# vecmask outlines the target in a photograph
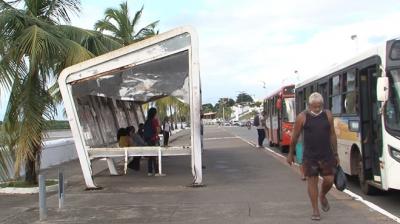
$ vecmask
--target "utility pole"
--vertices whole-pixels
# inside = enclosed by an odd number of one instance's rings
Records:
[[[223,120],[225,123],[225,117],[224,110],[224,102],[222,106],[223,106],[222,108],[223,112]]]
[[[355,43],[355,52],[358,53],[358,46],[359,44],[358,37],[355,33],[354,35],[350,35],[352,36],[350,37],[352,41],[353,40]]]

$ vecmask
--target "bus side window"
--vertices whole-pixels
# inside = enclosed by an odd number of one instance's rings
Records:
[[[340,93],[340,75],[337,75],[332,78],[332,87],[331,106],[331,110],[333,114],[340,114],[341,112],[341,99],[342,97]]]

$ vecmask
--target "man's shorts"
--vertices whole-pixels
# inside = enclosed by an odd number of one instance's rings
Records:
[[[304,159],[303,161],[303,165],[305,176],[309,177],[318,176],[330,176],[335,174],[336,170],[336,161],[335,159],[327,160],[314,160]]]

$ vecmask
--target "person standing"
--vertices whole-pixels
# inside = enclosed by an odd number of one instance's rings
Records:
[[[263,142],[265,138],[265,112],[263,111],[261,115],[260,115],[258,111],[255,117],[253,125],[256,127],[258,135],[258,143],[257,147],[261,148],[262,146],[263,148]]]
[[[165,117],[163,124],[163,139],[164,147],[167,147],[169,143],[169,138],[171,131],[171,125],[169,121],[169,118],[167,117]]]
[[[305,176],[307,177],[308,193],[313,210],[311,218],[313,220],[320,220],[320,214],[318,206],[318,198],[321,205],[322,210],[326,212],[330,209],[329,203],[326,196],[333,184],[334,174],[336,170],[336,166],[340,163],[337,152],[337,139],[334,127],[332,113],[328,110],[323,110],[323,98],[321,94],[314,92],[309,97],[308,103],[309,105],[308,109],[302,112],[297,116],[290,146],[290,151],[287,158],[287,161],[291,166],[294,161],[294,153],[297,141],[302,131],[303,133],[303,165]],[[322,176],[323,180],[320,193],[318,187],[319,175]]]
[[[147,116],[147,120],[145,121],[144,128],[144,139],[148,146],[158,146],[160,145],[159,138],[158,134],[160,133],[160,125],[159,120],[156,116],[157,112],[156,108],[153,107],[148,110]],[[149,156],[148,159],[148,176],[151,176],[158,172],[158,167],[157,160],[156,156]]]
[[[306,179],[304,172],[303,161],[303,141],[302,134],[301,134],[298,141],[296,145],[295,152],[296,150],[296,161],[299,165],[299,167],[301,175],[301,180],[305,181]]]

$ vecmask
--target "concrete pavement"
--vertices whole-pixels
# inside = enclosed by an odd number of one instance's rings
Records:
[[[49,210],[48,219],[44,223],[210,223],[310,223],[311,209],[307,195],[305,182],[301,181],[295,168],[285,165],[283,161],[265,150],[255,148],[220,128],[213,127],[205,129],[205,158],[204,182],[207,187],[199,188],[186,187],[191,183],[190,157],[172,157],[163,159],[163,171],[168,175],[164,177],[148,177],[146,170],[146,161],[142,160],[141,171],[135,172],[130,170],[128,174],[123,176],[109,176],[108,171],[102,170],[105,166],[105,161],[97,161],[94,167],[96,171],[95,182],[105,189],[97,191],[86,191],[78,162],[76,161],[63,165],[69,183],[66,190],[65,209],[58,212],[57,195],[50,195],[47,199]],[[321,212],[322,220],[318,223],[395,223],[339,191],[333,190],[328,197],[332,209],[327,213]],[[37,195],[31,196],[16,196],[0,195],[0,223],[38,223]],[[54,168],[46,171],[48,177],[55,176],[58,170]]]

